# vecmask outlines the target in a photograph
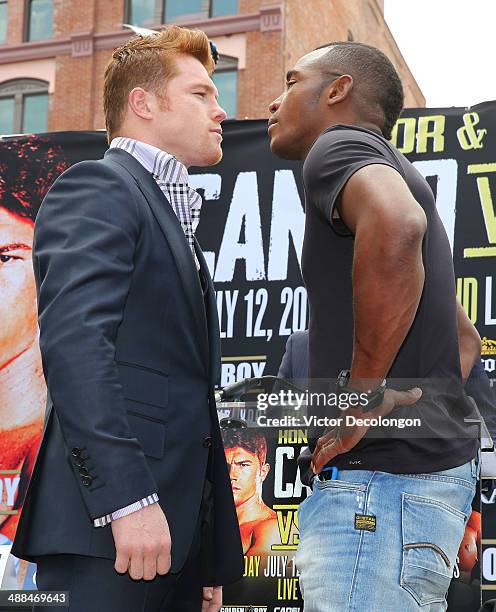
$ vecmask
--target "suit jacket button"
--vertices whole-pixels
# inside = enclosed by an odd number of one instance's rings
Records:
[[[80,467],[79,472],[81,476],[85,477],[89,477],[89,473],[87,469],[84,467]]]
[[[203,441],[203,447],[206,448],[210,448],[212,445],[212,438],[210,437],[206,437]]]
[[[93,479],[89,476],[83,476],[81,477],[82,481],[82,484],[85,486],[90,486],[92,482]]]
[[[78,448],[73,448],[71,451],[72,456],[75,457],[79,457],[81,454],[81,450]]]

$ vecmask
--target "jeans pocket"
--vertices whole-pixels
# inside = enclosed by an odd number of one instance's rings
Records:
[[[420,606],[444,602],[453,574],[458,549],[464,533],[466,517],[461,511],[445,503],[429,498],[403,493],[402,498],[402,531],[403,553],[400,585],[412,595]]]

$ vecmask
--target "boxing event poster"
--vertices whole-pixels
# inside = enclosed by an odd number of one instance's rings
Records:
[[[223,347],[222,386],[247,377],[276,373],[290,333],[307,328],[308,308],[299,266],[304,228],[304,210],[300,163],[283,161],[270,154],[265,121],[227,121],[224,125],[224,158],[218,166],[191,170],[191,184],[203,195],[204,206],[197,234],[214,279]],[[0,140],[0,354],[0,500],[0,573],[3,577],[2,586],[32,587],[32,569],[5,555],[12,540],[41,433],[46,396],[37,344],[35,295],[31,266],[31,246],[34,216],[50,184],[66,167],[80,160],[101,158],[107,146],[104,132],[65,132]],[[483,363],[489,377],[496,377],[496,300],[493,294],[494,260],[496,253],[496,220],[494,202],[496,190],[496,157],[491,143],[496,129],[496,101],[467,108],[405,110],[394,131],[393,142],[430,182],[453,249],[458,295],[483,339]],[[262,495],[269,510],[267,530],[279,537],[283,547],[297,537],[297,514],[279,506],[295,505],[307,494],[304,488],[292,497],[279,497],[270,483],[276,472],[276,448],[268,445],[266,463],[272,464],[263,482]],[[266,607],[291,607],[293,591],[283,580],[279,599],[265,602]],[[273,579],[298,577],[289,568],[284,575],[268,576]],[[496,421],[491,404],[484,415],[488,421]],[[290,519],[290,539],[282,541],[287,524]],[[291,550],[280,549],[275,557],[290,556]],[[288,458],[284,470],[289,470]]]
[[[308,442],[305,430],[250,427],[241,428],[223,425],[240,419],[255,423],[246,413],[252,409],[220,409],[221,429],[242,541],[245,562],[243,579],[235,584],[224,587],[224,611],[235,612],[239,610],[290,612],[301,610],[303,606],[299,589],[299,575],[294,562],[294,557],[298,542],[298,504],[306,498],[310,491],[301,481],[296,459]]]

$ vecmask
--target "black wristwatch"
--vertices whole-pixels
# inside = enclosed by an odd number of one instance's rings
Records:
[[[378,406],[382,403],[387,384],[385,378],[382,382],[375,390],[371,390],[364,392],[360,392],[356,390],[352,390],[347,387],[351,372],[350,370],[342,370],[338,376],[336,386],[336,393],[340,394],[353,393],[367,396],[367,402],[365,405],[359,404],[363,412],[369,412]]]

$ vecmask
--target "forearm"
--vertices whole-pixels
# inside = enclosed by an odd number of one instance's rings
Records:
[[[423,289],[424,279],[420,235],[414,240],[399,240],[393,236],[384,238],[379,246],[368,236],[356,236],[353,272],[354,332],[353,354],[351,368],[350,388],[365,389],[375,388],[387,374],[414,320]]]

